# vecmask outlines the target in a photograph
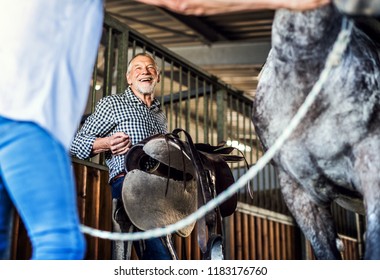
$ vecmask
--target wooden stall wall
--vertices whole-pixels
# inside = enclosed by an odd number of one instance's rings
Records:
[[[81,223],[85,225],[94,228],[107,231],[112,231],[112,198],[109,185],[108,184],[108,171],[80,163],[74,162],[73,165],[77,186],[78,206]],[[92,260],[105,259],[111,259],[111,250],[112,242],[109,240],[86,235],[87,245],[87,250],[86,259]]]
[[[226,220],[226,254],[228,259],[235,260],[291,260],[300,258],[299,251],[300,243],[297,242],[299,233],[298,228],[294,226],[293,222],[290,217],[258,208],[242,203],[238,203],[237,211],[230,217]]]
[[[294,224],[291,218],[285,215],[239,202],[236,212],[225,220],[224,228],[226,259],[235,260],[279,260],[314,259],[311,248],[308,242],[304,246],[304,240],[301,236],[299,229]],[[77,186],[78,208],[81,222],[85,225],[98,229],[112,232],[112,200],[108,183],[108,171],[95,166],[88,162],[73,161],[73,165]],[[29,259],[31,255],[31,246],[22,223],[16,213],[14,221],[13,238],[11,259]],[[195,226],[194,232],[186,239],[173,234],[173,242],[180,260],[199,260],[203,258],[198,245]],[[86,235],[87,245],[86,260],[105,260],[112,259],[112,241]],[[345,260],[360,259],[358,247],[360,245],[356,239],[341,235],[346,250],[341,254]],[[132,259],[137,259],[136,254],[132,253]]]

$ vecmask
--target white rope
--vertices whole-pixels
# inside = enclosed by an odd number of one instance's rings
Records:
[[[331,70],[338,65],[343,54],[349,42],[353,23],[344,18],[341,30],[331,52],[328,57],[324,68],[320,75],[319,79],[314,86],[302,105],[289,124],[273,145],[267,151],[249,170],[227,189],[216,197],[185,218],[175,223],[162,228],[156,228],[142,232],[130,233],[122,233],[110,232],[99,230],[82,225],[81,230],[85,233],[89,234],[93,236],[105,239],[126,241],[127,240],[136,240],[147,239],[167,235],[175,232],[193,223],[202,217],[222,203],[247,184],[251,179],[255,177],[260,170],[265,167],[280,149],[284,143],[299,124],[316,98],[330,74]]]

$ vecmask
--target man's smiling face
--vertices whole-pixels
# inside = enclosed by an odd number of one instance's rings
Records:
[[[156,65],[154,61],[150,57],[141,55],[134,58],[131,62],[128,68],[127,79],[128,83],[134,92],[137,92],[144,95],[149,94],[153,94],[156,84],[160,81],[160,76]]]

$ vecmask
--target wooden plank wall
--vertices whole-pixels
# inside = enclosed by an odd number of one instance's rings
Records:
[[[78,199],[78,208],[81,222],[87,226],[102,230],[112,231],[112,198],[109,185],[108,184],[108,171],[99,169],[74,162],[73,165],[76,178]],[[86,259],[94,260],[101,259],[111,259],[111,250],[112,242],[109,240],[98,238],[86,235],[87,245],[87,250]]]
[[[250,212],[251,206],[239,203],[238,210],[225,220],[224,228],[226,259],[237,260],[283,260],[302,259],[302,247],[306,249],[306,259],[313,259],[310,245],[302,246],[300,234],[298,229],[288,220],[281,222],[281,217],[275,213],[276,219],[271,218],[266,209],[260,209]],[[82,223],[91,227],[108,231],[112,231],[112,201],[108,179],[108,171],[75,162],[73,166],[76,178],[79,215]],[[16,213],[15,217],[11,253],[11,259],[30,259],[31,249],[29,241],[22,223]],[[173,241],[180,260],[199,260],[203,258],[197,242],[196,225],[193,232],[188,238],[182,238],[174,234]],[[90,260],[107,259],[112,259],[112,241],[86,235],[87,245],[86,259]],[[357,239],[341,236],[346,249],[343,253],[344,259],[360,259]],[[137,259],[137,255],[133,252],[132,259]]]
[[[341,240],[342,239],[344,246],[344,251],[342,252],[342,256],[344,260],[358,260],[362,258],[359,253],[360,252],[358,249],[359,245],[357,240],[352,238],[341,235],[340,236]]]
[[[276,221],[257,215],[250,214],[239,211],[236,211],[228,220],[226,232],[227,240],[226,247],[227,259],[238,260],[286,260],[297,259],[297,246],[295,240],[296,233],[294,226],[287,223],[283,223]]]
[[[233,260],[285,260],[300,259],[301,254],[297,248],[301,245],[296,242],[298,232],[296,228],[288,223],[283,223],[256,215],[245,213],[237,210],[235,213],[226,219],[224,232],[225,240],[225,247],[226,259]],[[179,258],[179,259],[200,260],[202,257],[197,241],[196,232],[196,228],[188,238],[181,238],[175,235],[173,239]]]

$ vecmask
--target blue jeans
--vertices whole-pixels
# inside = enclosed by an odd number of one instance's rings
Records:
[[[67,152],[59,142],[38,125],[30,122],[14,121],[0,116],[0,259],[4,258],[9,247],[10,217],[12,206],[17,210],[25,226],[33,248],[32,259],[83,259],[85,252],[85,239],[80,230],[76,198],[76,191],[71,166],[71,162]]]
[[[163,237],[161,238],[155,238],[144,240],[134,242],[134,247],[138,256],[140,260],[173,260],[173,258],[169,251],[168,246],[173,248],[172,244],[170,240],[164,240],[167,239]],[[124,178],[125,177],[121,177],[111,182],[112,194],[113,198],[121,200],[121,194]]]

